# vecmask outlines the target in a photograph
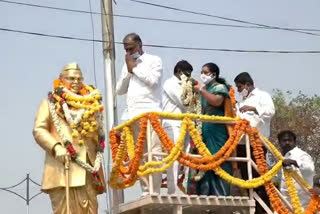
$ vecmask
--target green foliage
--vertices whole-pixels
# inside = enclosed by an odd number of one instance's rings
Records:
[[[272,120],[271,127],[271,134],[270,138],[272,142],[277,142],[277,135],[280,131],[285,130],[290,130],[295,132],[297,136],[298,140],[298,146],[302,149],[307,152],[312,156],[316,166],[318,173],[320,170],[320,103],[320,97],[316,95],[312,96],[308,96],[300,92],[295,96],[289,91],[285,92],[278,90],[274,90],[273,97],[274,102],[276,110],[276,114]]]

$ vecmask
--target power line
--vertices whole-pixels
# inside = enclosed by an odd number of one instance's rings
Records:
[[[189,10],[181,9],[158,4],[152,3],[147,2],[138,0],[128,0],[130,1],[142,4],[158,7],[187,13],[199,15],[216,18],[229,21],[238,22],[240,23],[253,25],[263,27],[275,29],[288,31],[305,34],[316,36],[320,36],[320,34],[316,34],[314,33],[297,30],[288,28],[284,28],[276,26],[267,25],[258,23],[251,22],[237,19],[214,15],[198,12],[193,11]]]
[[[281,29],[290,30],[305,31],[309,31],[320,32],[320,29],[300,28],[281,28],[275,27],[253,26],[243,25],[221,24],[215,23],[201,22],[187,21],[170,19],[156,18],[138,16],[134,16],[117,14],[111,14],[115,17],[134,19],[143,20],[156,21],[163,22],[176,23],[183,24],[200,25],[207,26],[226,27],[237,28],[258,29],[277,30]],[[112,15],[110,14],[104,14],[100,12],[87,11],[81,10],[69,9],[57,7],[46,6],[42,5],[25,3],[10,1],[4,0],[0,0],[0,2],[5,3],[18,5],[22,6],[35,7],[45,9],[57,10],[62,11],[70,12],[87,14],[100,15]]]
[[[95,87],[97,87],[96,69],[95,64],[96,60],[95,59],[95,43],[96,42],[92,41],[92,47],[93,63],[93,71],[94,77]],[[92,11],[91,0],[87,1],[89,2],[90,18],[91,20],[92,36],[93,41],[95,38],[95,32],[94,27],[93,16]]]
[[[150,44],[144,44],[144,46],[154,48],[178,49],[187,50],[208,51],[228,52],[249,53],[264,53],[285,54],[319,54],[320,50],[312,50],[301,51],[279,50],[252,50],[236,49],[232,49],[210,48],[191,47],[177,46],[170,46],[166,45]],[[90,39],[77,37],[73,37],[61,35],[46,34],[42,33],[17,30],[5,28],[0,28],[0,31],[11,32],[17,33],[24,34],[39,36],[55,38],[73,40],[83,41],[90,42],[97,42],[101,43],[108,42],[108,41],[99,40],[95,39]],[[113,42],[116,44],[123,44],[123,42]]]

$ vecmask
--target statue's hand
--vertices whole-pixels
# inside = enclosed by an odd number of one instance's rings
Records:
[[[65,161],[65,157],[69,155],[67,150],[61,145],[59,144],[54,147],[55,157],[59,162],[64,163]]]

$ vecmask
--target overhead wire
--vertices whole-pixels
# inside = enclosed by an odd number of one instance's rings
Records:
[[[58,7],[47,6],[43,5],[26,3],[12,1],[4,0],[0,0],[0,2],[5,3],[18,5],[23,6],[34,7],[38,8],[56,10],[70,12],[87,14],[98,15],[105,15],[109,16],[111,15],[115,17],[134,19],[143,20],[155,21],[164,22],[174,23],[185,24],[197,25],[210,26],[223,27],[238,28],[257,29],[276,30],[283,29],[288,30],[307,31],[320,32],[320,29],[304,28],[292,28],[274,27],[268,26],[270,27],[260,26],[241,25],[227,24],[214,23],[204,22],[200,22],[190,21],[171,19],[157,18],[138,16],[125,15],[117,14],[110,14],[98,12],[88,11],[82,10],[70,9]]]
[[[209,51],[229,52],[248,53],[264,53],[285,54],[319,54],[320,50],[266,50],[254,50],[236,49],[214,48],[204,48],[196,47],[174,46],[164,45],[154,44],[144,44],[145,47],[157,48],[176,49],[188,50]],[[31,35],[47,37],[64,39],[90,42],[94,41],[95,42],[104,43],[109,41],[105,41],[98,39],[90,39],[78,37],[74,37],[62,35],[45,34],[45,33],[34,32],[4,28],[0,28],[0,31],[12,32],[14,33],[27,34]],[[119,45],[119,44],[123,45],[123,42],[114,42],[114,43]]]
[[[143,1],[139,0],[128,0],[130,1],[146,5],[148,5],[161,8],[168,9],[176,11],[183,12],[191,14],[200,15],[215,18],[230,21],[236,22],[240,23],[253,25],[263,27],[275,29],[289,31],[304,34],[316,36],[320,36],[320,34],[313,33],[309,32],[302,31],[293,29],[280,27],[257,23],[251,22],[233,18],[226,17],[215,15],[199,12],[188,10],[172,7],[164,5],[157,4]]]

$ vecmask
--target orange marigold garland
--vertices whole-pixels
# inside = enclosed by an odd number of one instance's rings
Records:
[[[315,195],[313,195],[309,204],[305,211],[305,214],[313,214],[317,212],[315,211],[320,211],[320,200],[319,196]]]
[[[264,153],[263,149],[263,145],[259,136],[259,131],[255,128],[248,127],[247,133],[249,133],[249,134],[253,148],[253,154],[257,164],[259,171],[262,175],[268,172],[268,170]],[[278,195],[274,185],[270,182],[265,183],[265,188],[268,195],[273,208],[276,211],[280,214],[291,214],[291,213],[285,206],[282,202]]]
[[[141,158],[142,160],[144,146],[146,138],[146,132],[147,128],[148,116],[141,118],[140,125],[140,131],[138,136],[137,145],[135,151],[135,155],[134,159],[130,162],[129,171],[129,175],[130,176],[126,177],[121,176],[121,183],[117,182],[118,176],[113,176],[119,174],[121,167],[123,170],[123,164],[124,154],[120,155],[118,155],[118,154],[120,147],[120,145],[118,149],[117,147],[117,152],[115,156],[115,160],[113,161],[118,161],[119,165],[115,164],[113,168],[111,177],[110,181],[110,185],[117,188],[126,188],[132,186],[136,182],[137,178],[137,173],[140,163]],[[115,141],[114,134],[113,132],[112,141],[110,140],[111,145],[116,143]],[[120,157],[123,158],[119,162]],[[124,146],[123,147],[127,146],[123,142]],[[115,145],[110,146],[115,148]],[[122,151],[123,150],[125,149],[121,147]],[[118,160],[117,156],[120,156]]]
[[[203,157],[199,158],[193,157],[181,151],[181,155],[178,159],[180,163],[190,167],[194,169],[205,171],[211,170],[219,166],[229,158],[231,154],[235,149],[240,138],[243,132],[239,131],[237,132],[236,130],[242,130],[240,127],[239,129],[235,129],[235,133],[236,136],[226,143],[218,153],[209,157]],[[161,126],[159,120],[158,116],[155,114],[150,114],[150,121],[153,127],[154,127],[154,131],[158,134],[160,140],[164,145],[164,147],[168,150],[169,154],[174,146],[174,144]],[[194,125],[190,119],[188,125],[190,135],[197,131]],[[241,122],[240,120],[239,125],[247,123],[245,122]],[[200,165],[196,163],[204,163],[206,164]],[[198,140],[200,139],[195,139]]]

